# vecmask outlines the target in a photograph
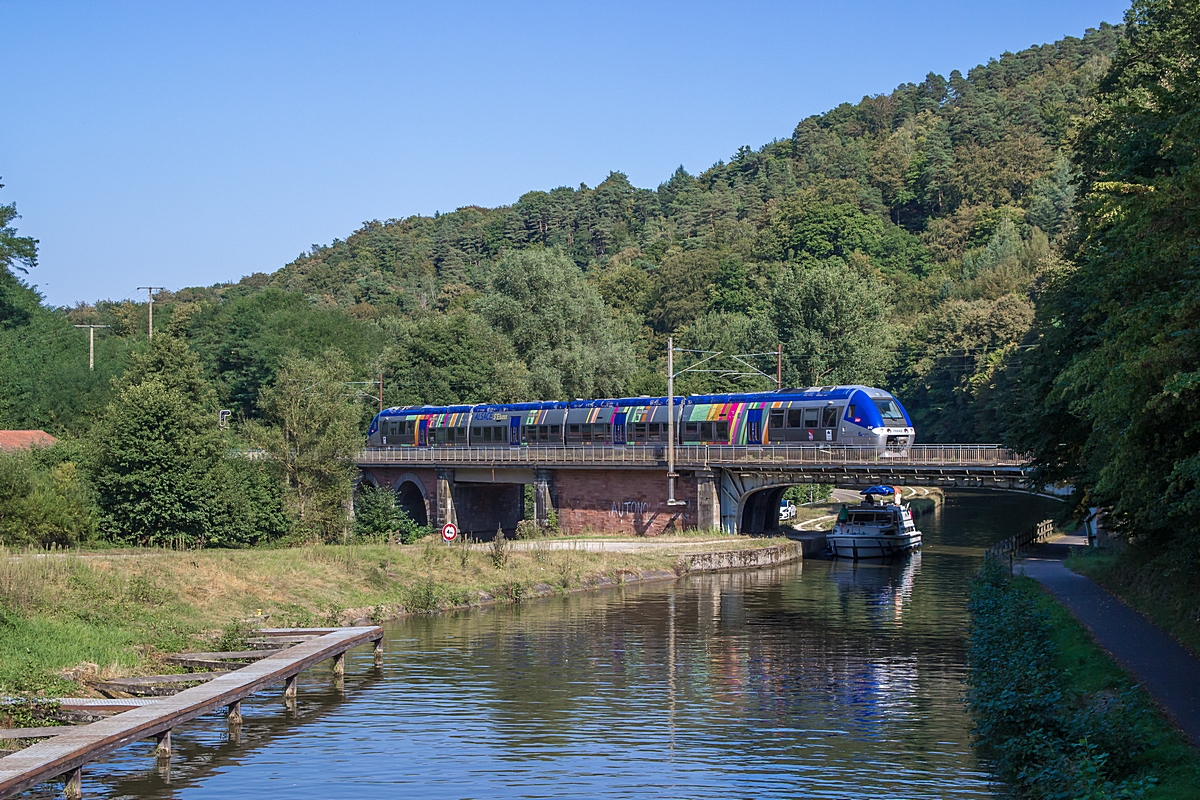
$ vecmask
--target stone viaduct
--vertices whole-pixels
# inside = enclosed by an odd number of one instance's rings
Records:
[[[775,446],[681,446],[676,448],[677,504],[669,504],[665,446],[626,446],[616,447],[472,447],[376,448],[363,451],[358,460],[362,480],[395,491],[398,503],[420,524],[455,523],[463,533],[484,538],[500,528],[511,533],[525,514],[525,485],[533,486],[535,519],[544,524],[553,508],[562,529],[571,533],[617,533],[653,535],[693,528],[721,529],[728,533],[766,533],[777,529],[780,498],[789,486],[820,483],[858,489],[872,484],[988,488],[1016,488],[1026,485],[1027,462],[1023,457],[995,445],[917,445],[902,457],[885,457],[872,448]]]

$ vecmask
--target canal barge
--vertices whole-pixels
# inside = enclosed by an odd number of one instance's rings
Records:
[[[894,487],[872,486],[862,492],[864,499],[860,505],[843,507],[831,533],[827,537],[827,544],[833,556],[853,559],[880,558],[901,554],[921,546],[922,535],[913,522],[911,507],[900,501],[900,491]]]

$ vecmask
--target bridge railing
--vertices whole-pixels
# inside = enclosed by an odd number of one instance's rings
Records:
[[[997,445],[915,445],[900,453],[880,452],[874,447],[826,445],[816,446],[794,445],[735,446],[721,445],[682,445],[675,448],[676,464],[684,467],[745,465],[749,466],[862,465],[935,467],[940,466],[1020,467],[1028,463],[1027,457]],[[619,446],[599,446],[399,447],[368,448],[359,457],[359,464],[495,465],[506,464],[527,466],[550,465],[628,465],[660,466],[666,464],[666,447],[660,444]]]

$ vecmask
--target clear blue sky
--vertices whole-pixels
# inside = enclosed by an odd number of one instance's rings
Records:
[[[617,169],[639,186],[656,187],[680,164],[695,173],[747,146],[787,137],[802,117],[936,73],[964,70],[999,55],[1121,19],[1128,2],[1058,0],[994,2],[610,3],[79,3],[0,0],[0,70],[5,114],[0,129],[0,202],[18,202],[20,232],[41,239],[41,265],[29,275],[54,305],[135,295],[137,285],[202,286],[280,267],[313,244],[347,236],[363,221],[511,203],[527,190],[598,182]]]

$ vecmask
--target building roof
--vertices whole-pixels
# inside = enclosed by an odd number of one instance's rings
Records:
[[[35,447],[47,447],[56,443],[58,439],[41,430],[0,430],[0,451],[9,451],[21,449],[31,449]]]

